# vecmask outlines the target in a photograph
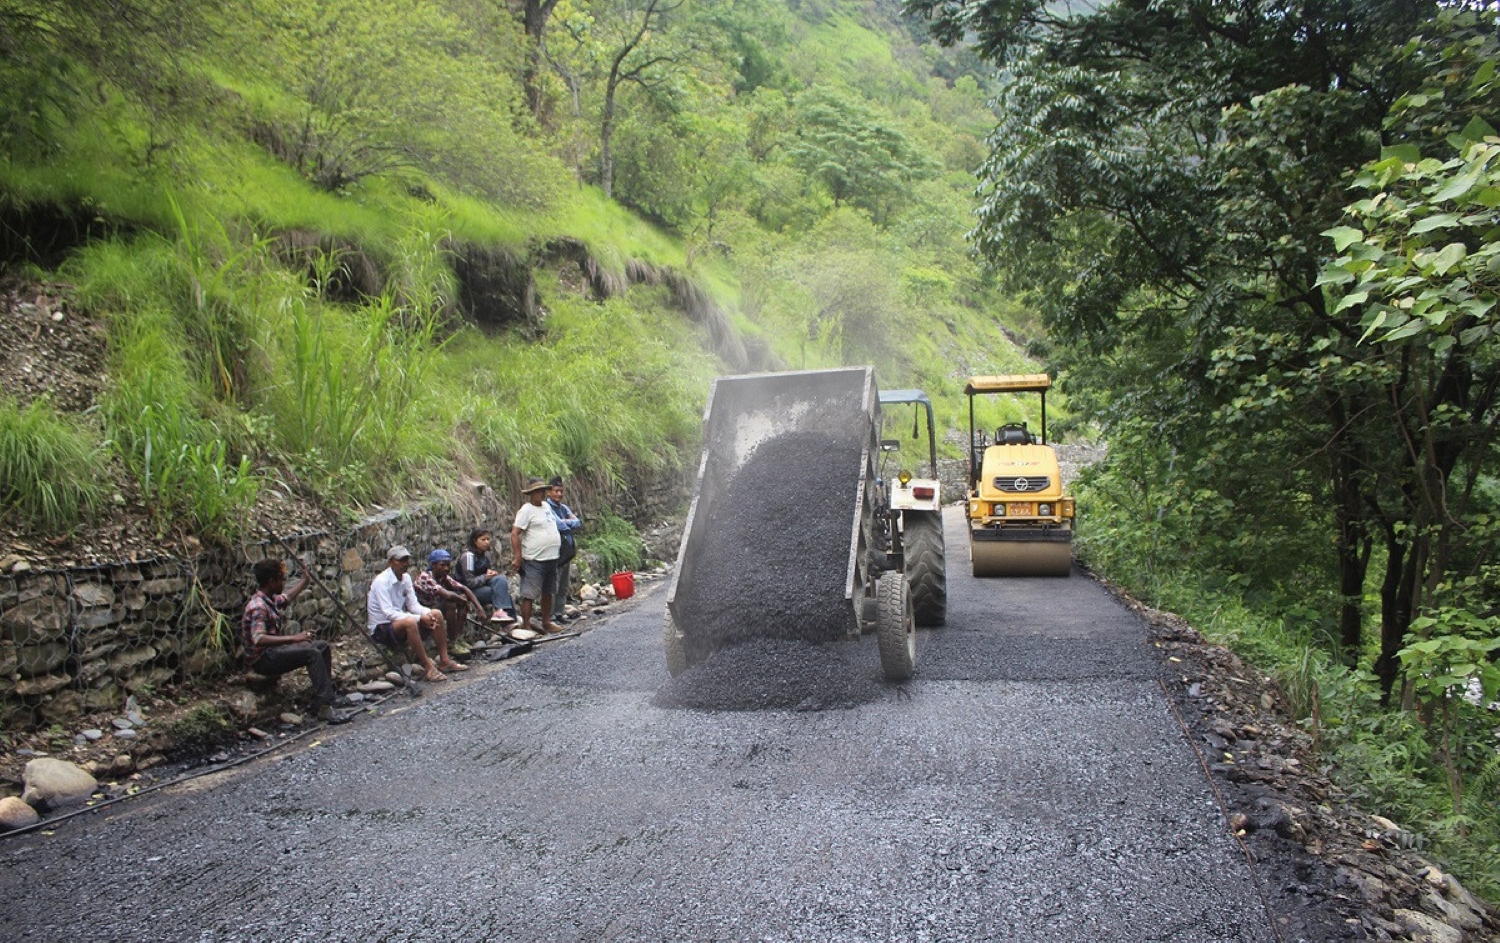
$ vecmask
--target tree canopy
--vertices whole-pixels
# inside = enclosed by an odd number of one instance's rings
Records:
[[[1161,479],[1180,478],[1221,502],[1241,537],[1217,565],[1275,583],[1266,559],[1299,560],[1290,570],[1330,587],[1346,658],[1359,657],[1366,567],[1380,544],[1382,644],[1376,666],[1388,688],[1398,680],[1398,657],[1417,613],[1453,573],[1473,574],[1477,533],[1456,507],[1435,501],[1439,493],[1475,495],[1473,474],[1492,463],[1491,438],[1454,426],[1456,409],[1470,428],[1496,422],[1478,342],[1428,351],[1426,368],[1388,342],[1423,335],[1422,323],[1469,323],[1457,313],[1484,303],[1433,292],[1416,312],[1369,312],[1369,289],[1332,301],[1321,273],[1332,252],[1324,233],[1340,221],[1354,174],[1394,143],[1430,147],[1445,140],[1440,115],[1460,106],[1449,91],[1422,91],[1442,50],[1493,42],[1491,14],[1441,15],[1437,3],[1207,2],[1127,0],[1085,8],[1029,0],[914,0],[907,7],[930,18],[936,36],[971,40],[1000,67],[999,121],[984,168],[976,244],[1009,284],[1039,304],[1069,388],[1087,397],[1109,426],[1127,437],[1146,430],[1170,444],[1151,450]],[[1446,78],[1495,106],[1491,85],[1475,59]],[[1467,255],[1452,242],[1421,257],[1441,267],[1458,265]],[[1304,526],[1263,528],[1268,507],[1297,516]],[[1441,237],[1450,217],[1438,214],[1422,223],[1427,238]],[[1322,526],[1327,538],[1306,543],[1306,529]],[[1341,249],[1364,245],[1340,229]],[[1424,105],[1431,106],[1424,121],[1403,120]],[[1474,322],[1465,336],[1473,342],[1486,328]]]

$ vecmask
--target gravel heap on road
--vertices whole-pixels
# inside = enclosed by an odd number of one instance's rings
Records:
[[[864,425],[848,421],[845,432],[792,432],[761,443],[726,487],[710,519],[695,527],[693,582],[679,586],[675,612],[694,662],[716,650],[766,636],[815,643],[841,638],[852,616],[844,594],[854,517]],[[847,405],[832,403],[825,409],[848,412]]]
[[[689,708],[714,711],[743,711],[766,710],[818,711],[854,708],[883,696],[885,688],[873,666],[851,664],[837,643],[816,645],[798,640],[759,638],[717,652],[671,680],[658,691],[652,703],[659,708]]]

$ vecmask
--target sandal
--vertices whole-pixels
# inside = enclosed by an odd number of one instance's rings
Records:
[[[463,664],[459,662],[450,659],[448,663],[439,663],[439,668],[444,671],[453,672],[461,672],[469,670],[469,666]]]
[[[436,668],[431,668],[424,675],[424,680],[428,682],[439,682],[448,680],[446,675]]]

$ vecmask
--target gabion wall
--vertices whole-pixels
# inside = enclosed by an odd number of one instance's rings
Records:
[[[254,587],[250,567],[261,558],[297,556],[315,569],[315,578],[288,615],[292,632],[308,629],[327,639],[363,630],[368,583],[385,567],[388,547],[399,542],[410,548],[419,567],[435,546],[459,553],[475,520],[495,521],[496,552],[509,559],[509,526],[520,498],[499,498],[486,487],[478,485],[464,509],[430,508],[383,514],[360,523],[345,535],[311,534],[268,540],[187,560],[165,558],[59,570],[25,569],[0,575],[0,730],[34,729],[71,722],[87,712],[120,710],[128,695],[157,692],[241,669],[240,614]],[[568,503],[582,510],[586,524],[591,509],[606,500],[617,514],[635,521],[658,520],[681,509],[688,483],[682,474],[668,474],[623,494],[604,496],[581,483],[569,486]]]

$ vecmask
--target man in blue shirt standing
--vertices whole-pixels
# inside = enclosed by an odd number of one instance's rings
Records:
[[[571,619],[565,611],[570,595],[570,579],[571,561],[577,552],[576,535],[582,524],[576,513],[563,502],[564,486],[562,477],[554,477],[550,480],[547,501],[556,519],[561,542],[558,560],[558,586],[554,609],[556,622],[566,622]]]

